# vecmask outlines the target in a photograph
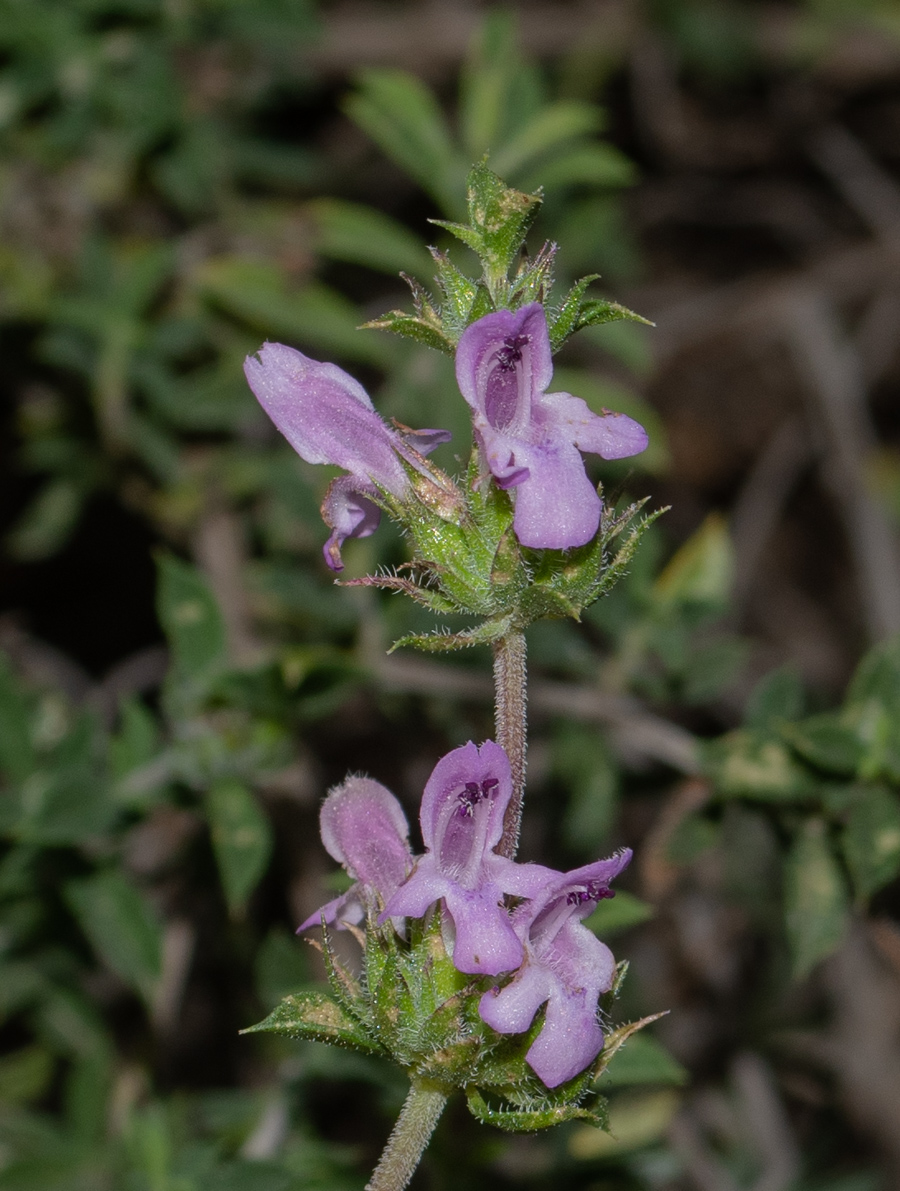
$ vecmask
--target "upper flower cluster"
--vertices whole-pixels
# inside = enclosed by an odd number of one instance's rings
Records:
[[[600,899],[613,896],[610,883],[631,859],[630,849],[566,874],[535,864],[519,864],[493,851],[501,839],[503,816],[512,793],[509,761],[503,749],[489,740],[479,748],[471,742],[441,758],[426,785],[420,815],[425,854],[414,858],[409,850],[407,821],[398,801],[385,787],[369,779],[352,778],[329,793],[321,812],[322,837],[329,852],[342,863],[356,882],[349,892],[329,903],[303,923],[302,930],[324,919],[326,923],[359,922],[366,907],[380,919],[420,918],[438,901],[443,904],[445,935],[454,965],[460,972],[501,978],[479,1001],[481,1019],[500,1034],[521,1034],[530,1027],[541,1005],[547,1005],[543,1024],[525,1059],[547,1087],[553,1088],[582,1072],[599,1053],[604,1039],[598,1018],[598,998],[612,986],[615,969],[612,953],[581,921]]]
[[[471,408],[475,435],[485,467],[500,487],[514,492],[516,537],[524,547],[568,550],[593,540],[600,523],[601,499],[585,472],[582,451],[615,460],[642,452],[648,443],[644,428],[627,416],[606,410],[595,415],[582,400],[569,394],[546,392],[553,375],[551,348],[544,308],[535,302],[515,311],[499,310],[474,321],[462,334],[456,355],[456,375],[462,395]],[[287,346],[266,343],[244,366],[248,381],[260,403],[297,452],[309,462],[334,464],[349,473],[330,484],[321,512],[332,533],[325,547],[325,560],[334,571],[342,569],[340,547],[347,537],[367,537],[378,525],[383,497],[403,502],[411,495],[410,470],[427,475],[422,456],[451,436],[442,430],[409,431],[388,426],[377,414],[367,393],[354,379],[334,364],[318,362]]]

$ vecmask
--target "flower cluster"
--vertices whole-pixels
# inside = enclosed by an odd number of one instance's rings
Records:
[[[481,1020],[500,1034],[520,1034],[528,1030],[542,1004],[547,1006],[542,1026],[525,1059],[547,1087],[554,1088],[584,1071],[602,1049],[603,1035],[598,1018],[598,998],[612,986],[616,967],[611,952],[581,921],[600,899],[613,896],[610,884],[632,858],[629,850],[565,874],[537,864],[518,863],[497,854],[504,814],[513,792],[506,752],[491,740],[478,747],[471,742],[440,759],[426,785],[419,814],[425,855],[412,857],[405,814],[393,794],[374,780],[354,777],[330,792],[321,810],[322,838],[330,854],[341,862],[356,882],[346,894],[324,906],[301,925],[357,923],[368,909],[380,921],[420,918],[440,902],[446,947],[458,972],[499,979],[478,1000]]]
[[[534,302],[515,311],[498,310],[473,322],[461,336],[456,355],[456,373],[461,394],[472,409],[474,433],[486,468],[499,487],[515,493],[514,532],[523,547],[564,550],[584,545],[597,535],[602,500],[585,473],[582,451],[615,460],[642,452],[648,443],[644,428],[625,415],[606,410],[595,415],[582,400],[566,393],[547,393],[553,372],[549,334],[543,305]],[[250,387],[279,430],[305,461],[337,465],[350,473],[331,482],[321,512],[332,533],[325,547],[325,560],[334,571],[342,569],[340,548],[345,538],[369,536],[377,527],[384,498],[405,501],[411,493],[410,473],[426,474],[422,457],[450,436],[446,431],[391,428],[379,417],[363,387],[335,364],[315,362],[291,347],[268,343],[244,365]]]
[[[648,445],[645,430],[625,414],[592,410],[577,396],[552,390],[552,354],[581,328],[638,316],[616,303],[586,294],[594,275],[575,282],[566,296],[548,308],[555,244],[530,257],[522,247],[541,198],[507,188],[483,161],[467,177],[468,225],[436,221],[475,252],[483,268],[479,280],[461,273],[445,252],[433,250],[437,298],[413,281],[414,315],[395,310],[368,324],[454,355],[458,387],[472,417],[473,445],[464,480],[454,480],[426,457],[449,434],[385,423],[360,384],[335,365],[310,359],[291,347],[268,343],[244,365],[250,387],[274,423],[303,459],[343,470],[327,489],[321,512],[331,532],[324,549],[327,566],[340,573],[342,543],[374,533],[383,512],[402,526],[412,549],[406,565],[349,581],[402,593],[438,614],[461,613],[477,622],[455,633],[409,634],[394,643],[436,652],[490,643],[495,655],[497,742],[469,743],[439,760],[424,789],[420,813],[423,853],[413,853],[405,814],[390,790],[368,778],[353,776],[330,792],[321,809],[321,833],[327,851],[344,866],[353,883],[301,924],[350,929],[364,948],[361,978],[341,966],[327,928],[321,946],[330,990],[302,989],[288,996],[254,1029],[325,1042],[390,1058],[408,1073],[411,1086],[406,1106],[370,1184],[379,1191],[403,1191],[449,1093],[461,1089],[475,1118],[502,1128],[527,1132],[575,1119],[606,1127],[597,1076],[622,1042],[650,1019],[620,1027],[605,1040],[601,1020],[621,982],[611,953],[583,922],[631,858],[630,849],[566,873],[513,859],[520,820],[525,753],[525,629],[538,619],[579,616],[624,574],[641,535],[656,515],[637,519],[643,502],[609,510],[586,473],[586,453],[610,460],[636,455]]]

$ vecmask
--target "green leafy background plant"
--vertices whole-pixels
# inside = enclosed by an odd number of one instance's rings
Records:
[[[318,798],[349,769],[364,769],[395,787],[413,815],[422,775],[446,747],[489,735],[486,659],[471,651],[444,677],[437,661],[384,662],[389,642],[430,629],[429,613],[372,590],[334,588],[320,561],[319,499],[328,479],[300,462],[265,422],[242,378],[241,360],[267,337],[340,362],[364,379],[386,415],[455,432],[437,459],[451,472],[468,450],[467,420],[448,358],[403,338],[357,328],[404,299],[400,271],[429,284],[436,268],[425,239],[465,272],[473,263],[447,228],[465,216],[465,175],[482,157],[514,187],[545,192],[533,253],[556,240],[561,293],[584,272],[599,272],[598,303],[653,269],[657,248],[636,236],[626,194],[640,180],[638,140],[621,133],[623,49],[610,33],[605,63],[538,63],[521,50],[512,15],[487,12],[457,75],[440,88],[397,66],[346,67],[337,90],[317,55],[334,13],[307,0],[0,0],[0,341],[3,345],[6,609],[28,608],[27,594],[48,583],[70,623],[50,650],[16,617],[3,619],[0,690],[0,1191],[279,1191],[359,1187],[403,1095],[403,1081],[382,1063],[310,1043],[237,1032],[323,975],[316,955],[293,938],[293,925],[319,901],[325,873],[314,830]],[[817,979],[868,929],[896,956],[900,851],[900,655],[896,641],[876,645],[842,687],[800,680],[788,666],[749,681],[755,641],[734,616],[735,548],[722,513],[679,515],[664,421],[648,399],[652,332],[626,321],[585,330],[556,370],[557,386],[636,416],[652,431],[646,455],[602,471],[609,492],[640,498],[648,487],[677,505],[671,528],[654,524],[622,585],[573,624],[549,621],[530,630],[535,728],[528,856],[572,866],[627,841],[646,859],[590,923],[635,963],[617,1021],[657,1011],[678,981],[653,978],[678,887],[738,925],[716,955],[741,971],[740,994],[711,968],[706,995],[721,1023],[714,1057],[683,1044],[696,1007],[687,993],[664,1023],[617,1049],[599,1083],[610,1099],[611,1136],[574,1121],[531,1149],[453,1117],[427,1163],[434,1186],[693,1186],[676,1118],[704,1088],[726,1105],[741,1095],[722,1073],[747,1050],[776,1070],[805,1154],[795,1176],[807,1191],[869,1191],[886,1157],[814,1073],[802,1044],[834,1008],[817,994]],[[755,5],[720,0],[658,1],[643,14],[635,45],[658,47],[703,94],[741,95],[773,67]],[[896,35],[892,5],[830,2],[794,6],[780,69],[799,79],[841,38]],[[53,566],[81,553],[113,523],[89,597],[73,605]],[[723,1130],[715,1151],[733,1186],[752,1186],[759,1155],[747,1137]],[[403,543],[387,529],[347,550],[349,574],[401,562]],[[135,631],[122,628],[134,572],[143,576]],[[877,481],[895,501],[897,466],[886,454]],[[465,1158],[450,1133],[467,1128]]]

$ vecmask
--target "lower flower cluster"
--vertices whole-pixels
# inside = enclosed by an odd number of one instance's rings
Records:
[[[479,748],[472,741],[441,758],[426,785],[419,814],[425,853],[414,857],[408,841],[408,824],[400,803],[387,788],[368,778],[352,777],[330,792],[321,810],[321,833],[326,848],[355,881],[348,891],[324,906],[301,925],[301,931],[319,923],[352,928],[364,920],[404,933],[408,919],[422,919],[439,903],[441,940],[456,972],[469,976],[497,978],[486,990],[482,978],[477,1003],[479,1021],[500,1035],[520,1035],[530,1031],[542,1006],[546,1006],[542,1022],[524,1058],[546,1088],[553,1089],[583,1073],[601,1051],[604,1039],[597,1008],[600,997],[612,988],[617,970],[611,951],[582,922],[600,899],[614,896],[609,884],[631,861],[630,849],[564,874],[538,864],[518,863],[495,852],[502,836],[504,813],[513,793],[509,761],[502,747],[489,740]]]

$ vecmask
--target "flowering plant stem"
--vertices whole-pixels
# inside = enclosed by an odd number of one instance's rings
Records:
[[[445,1093],[435,1088],[413,1083],[398,1119],[370,1181],[366,1186],[366,1191],[404,1191],[416,1169],[448,1098]]]
[[[511,769],[513,793],[505,814],[503,835],[497,849],[498,853],[512,859],[517,849],[520,829],[525,779],[526,753],[526,688],[527,680],[525,635],[523,631],[511,631],[494,644],[495,721],[497,742],[508,754]]]

